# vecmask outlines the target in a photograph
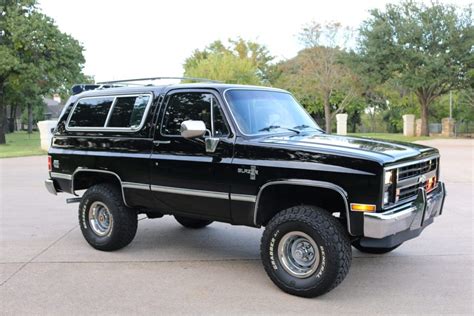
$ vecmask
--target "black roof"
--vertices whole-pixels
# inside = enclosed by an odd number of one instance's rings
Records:
[[[73,99],[79,99],[77,98],[100,96],[114,94],[138,94],[151,92],[156,95],[163,93],[166,93],[171,90],[178,89],[189,89],[193,88],[212,89],[222,92],[228,89],[236,89],[265,90],[283,92],[287,92],[284,90],[270,87],[232,84],[214,83],[209,83],[182,83],[163,85],[148,85],[140,86],[136,85],[107,88],[99,88],[82,92],[73,96]]]

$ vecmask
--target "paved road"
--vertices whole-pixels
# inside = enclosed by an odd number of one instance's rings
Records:
[[[413,313],[473,314],[473,168],[474,142],[466,140],[437,140],[424,143],[440,148],[442,154],[441,171],[449,193],[444,214],[416,240],[408,242],[396,251],[384,256],[367,255],[354,250],[352,268],[346,280],[337,288],[325,296],[313,300],[290,296],[278,290],[266,276],[259,259],[259,241],[262,230],[213,223],[209,228],[199,231],[182,229],[170,216],[162,219],[140,221],[137,236],[130,246],[120,251],[107,253],[94,250],[85,243],[77,224],[76,212],[77,204],[65,205],[65,195],[53,196],[46,192],[42,182],[46,175],[46,157],[13,158],[0,160],[0,211],[0,314],[30,313],[41,314],[123,314],[127,313],[194,314],[231,314],[362,313],[366,314]]]

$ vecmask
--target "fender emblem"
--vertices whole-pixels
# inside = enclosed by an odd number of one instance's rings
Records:
[[[256,176],[258,175],[258,171],[256,168],[256,166],[250,166],[250,168],[238,168],[237,171],[238,173],[245,174],[249,174],[250,178],[250,180],[256,180]]]

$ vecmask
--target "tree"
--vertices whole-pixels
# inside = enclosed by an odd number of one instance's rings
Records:
[[[252,84],[256,85],[260,83],[260,79],[257,75],[257,69],[251,61],[247,59],[242,59],[232,54],[225,52],[226,53],[210,54],[207,58],[199,60],[193,67],[190,67],[185,70],[185,76],[205,78],[222,81],[227,83],[242,84]]]
[[[230,83],[253,84],[259,84],[268,82],[268,77],[271,71],[271,67],[270,63],[273,59],[268,50],[265,46],[255,42],[243,40],[239,38],[235,40],[229,39],[227,45],[219,41],[215,41],[202,50],[195,50],[192,55],[185,60],[184,67],[184,72],[185,76],[200,77],[205,77],[210,79],[219,80]]]
[[[288,89],[295,93],[303,102],[313,99],[312,106],[322,103],[324,111],[326,132],[330,133],[332,129],[332,122],[336,114],[340,113],[360,94],[356,75],[342,62],[345,53],[342,49],[351,31],[338,23],[331,23],[324,25],[313,22],[304,27],[300,35],[300,40],[306,47],[294,58],[280,64],[281,74],[280,78],[276,81],[278,85]],[[309,108],[313,112],[314,108]]]
[[[32,108],[40,96],[65,91],[74,83],[84,78],[82,71],[83,65],[85,61],[82,53],[83,49],[79,43],[72,37],[60,31],[51,19],[39,11],[36,6],[36,0],[2,0],[1,5],[0,36],[0,123],[0,144],[5,142],[5,137],[6,103],[26,104],[32,118]]]
[[[472,20],[472,5],[461,10],[452,5],[445,5],[435,2],[427,5],[409,0],[399,4],[388,4],[383,12],[377,9],[371,10],[371,17],[361,26],[358,52],[360,56],[360,70],[375,81],[382,83],[395,78],[401,85],[410,90],[416,95],[420,107],[422,123],[421,130],[422,135],[428,136],[428,123],[430,106],[436,98],[452,90],[459,89],[472,85],[472,76],[468,76],[468,72],[473,70],[474,62],[474,30]]]

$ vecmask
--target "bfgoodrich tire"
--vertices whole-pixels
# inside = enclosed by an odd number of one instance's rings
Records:
[[[90,245],[96,249],[104,251],[111,251],[120,249],[126,246],[133,240],[137,230],[137,213],[132,209],[125,206],[119,188],[110,184],[99,184],[89,188],[83,196],[79,208],[79,222],[83,236]]]
[[[350,242],[346,233],[337,219],[323,209],[312,206],[297,206],[282,211],[273,217],[268,224],[263,234],[261,242],[261,254],[263,265],[270,279],[281,289],[290,294],[305,297],[315,297],[323,294],[331,290],[341,283],[349,271],[352,259]]]
[[[187,228],[198,229],[203,228],[211,224],[214,221],[198,219],[187,217],[185,217],[174,215],[175,218],[178,223]]]
[[[361,245],[359,240],[352,242],[352,246],[358,250],[364,253],[375,254],[385,254],[390,252],[394,250],[400,246],[401,244],[392,247],[384,248],[365,247]]]

